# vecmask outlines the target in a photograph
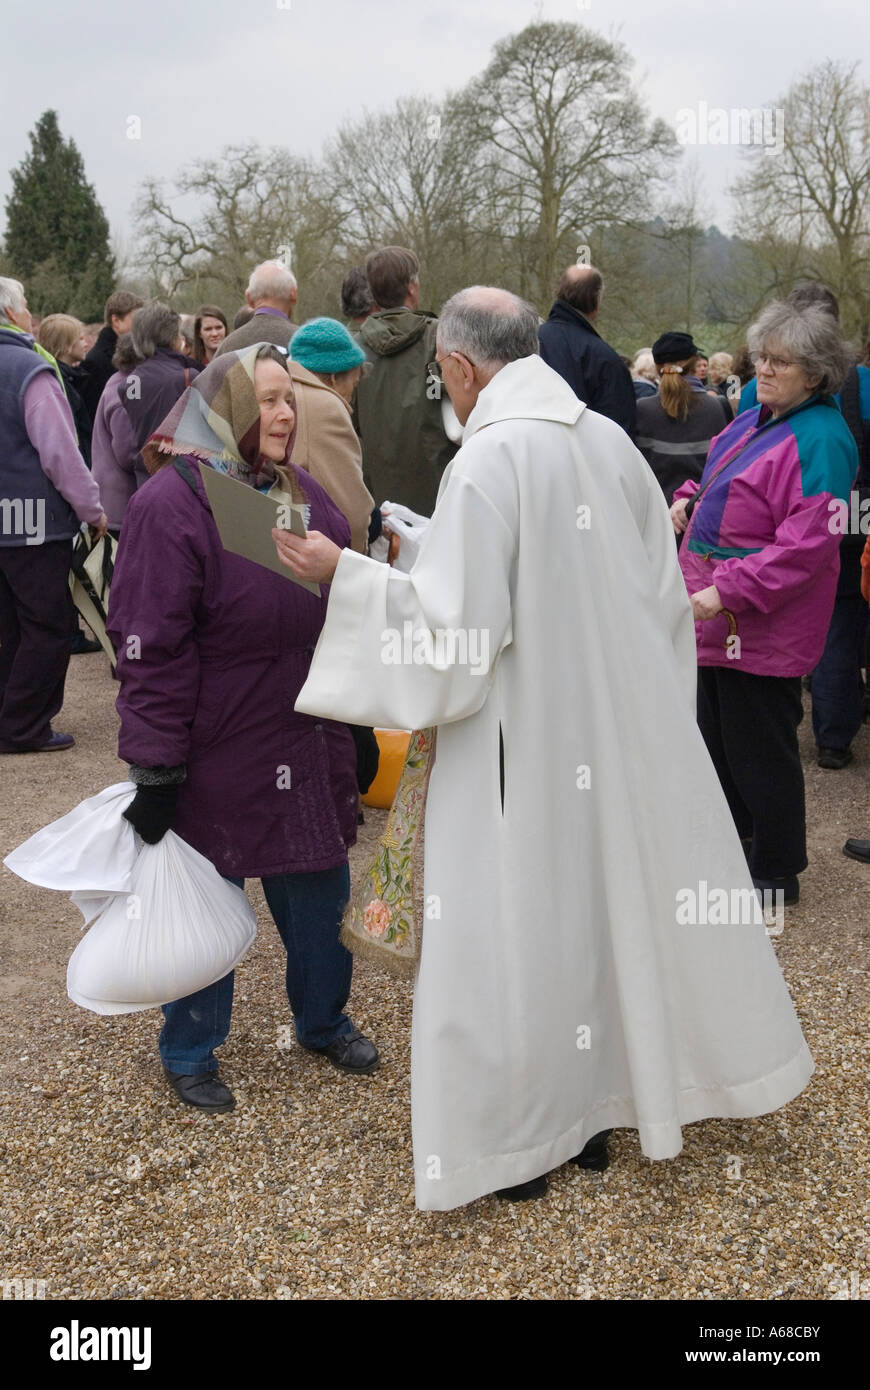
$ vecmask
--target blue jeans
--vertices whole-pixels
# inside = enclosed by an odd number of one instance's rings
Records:
[[[818,747],[844,750],[848,748],[861,727],[863,714],[863,694],[860,671],[864,661],[865,638],[870,622],[870,609],[860,594],[837,595],[823,654],[811,677],[813,731]]]
[[[350,993],[353,957],[339,941],[340,920],[349,897],[350,881],[347,863],[336,868],[317,872],[279,875],[261,879],[266,899],[287,953],[286,986],[298,1041],[305,1047],[323,1048],[354,1027],[344,1010]],[[229,1035],[233,997],[234,971],[195,994],[163,1006],[164,1022],[159,1041],[160,1058],[167,1069],[178,1074],[198,1075],[219,1069],[214,1051]],[[228,880],[243,888],[244,879]]]

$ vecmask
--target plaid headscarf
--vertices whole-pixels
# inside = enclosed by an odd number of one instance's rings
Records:
[[[197,376],[143,447],[142,456],[149,473],[153,473],[169,461],[167,455],[190,455],[223,465],[230,476],[258,488],[278,480],[275,463],[259,453],[260,411],[254,388],[254,371],[259,349],[266,344],[259,343],[219,355]],[[296,432],[295,420],[284,455],[284,466],[289,468]],[[295,393],[291,403],[296,412]]]

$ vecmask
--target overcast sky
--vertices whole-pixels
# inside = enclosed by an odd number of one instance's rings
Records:
[[[654,0],[395,0],[155,0],[129,5],[120,0],[43,0],[6,7],[0,129],[0,192],[5,210],[10,171],[26,153],[28,132],[46,107],[57,108],[63,133],[75,139],[117,239],[127,248],[132,240],[131,205],[144,176],[168,177],[191,158],[216,154],[225,144],[249,140],[286,145],[294,153],[314,155],[343,120],[389,106],[402,94],[440,95],[463,84],[486,65],[494,43],[535,19],[574,20],[624,41],[635,60],[634,77],[650,111],[674,124],[679,108],[772,106],[797,75],[826,57],[851,61],[870,52],[870,6],[853,0],[730,0],[717,4],[661,4]],[[706,145],[690,150],[703,174],[711,216],[725,232],[735,230],[725,189],[742,162],[735,148]],[[127,138],[130,116],[141,120],[141,139]]]

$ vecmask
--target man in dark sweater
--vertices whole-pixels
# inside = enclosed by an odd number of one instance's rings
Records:
[[[593,410],[609,417],[622,427],[633,440],[635,433],[635,395],[630,374],[617,353],[601,337],[593,325],[599,313],[603,289],[603,277],[593,266],[572,265],[564,272],[556,290],[556,298],[547,321],[538,329],[542,359],[563,377],[579,398]]]
[[[143,304],[144,300],[129,291],[118,290],[108,297],[104,314],[105,322],[93,346],[83,360],[83,380],[77,387],[91,420],[95,419],[100,397],[107,382],[115,370],[112,361],[119,336],[130,331],[133,312]]]

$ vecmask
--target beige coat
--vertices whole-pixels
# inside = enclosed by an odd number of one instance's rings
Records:
[[[336,391],[294,360],[287,360],[296,395],[298,423],[292,461],[305,470],[321,485],[346,517],[351,529],[353,550],[366,553],[369,521],[374,502],[363,479],[360,443],[352,424],[350,407]]]

